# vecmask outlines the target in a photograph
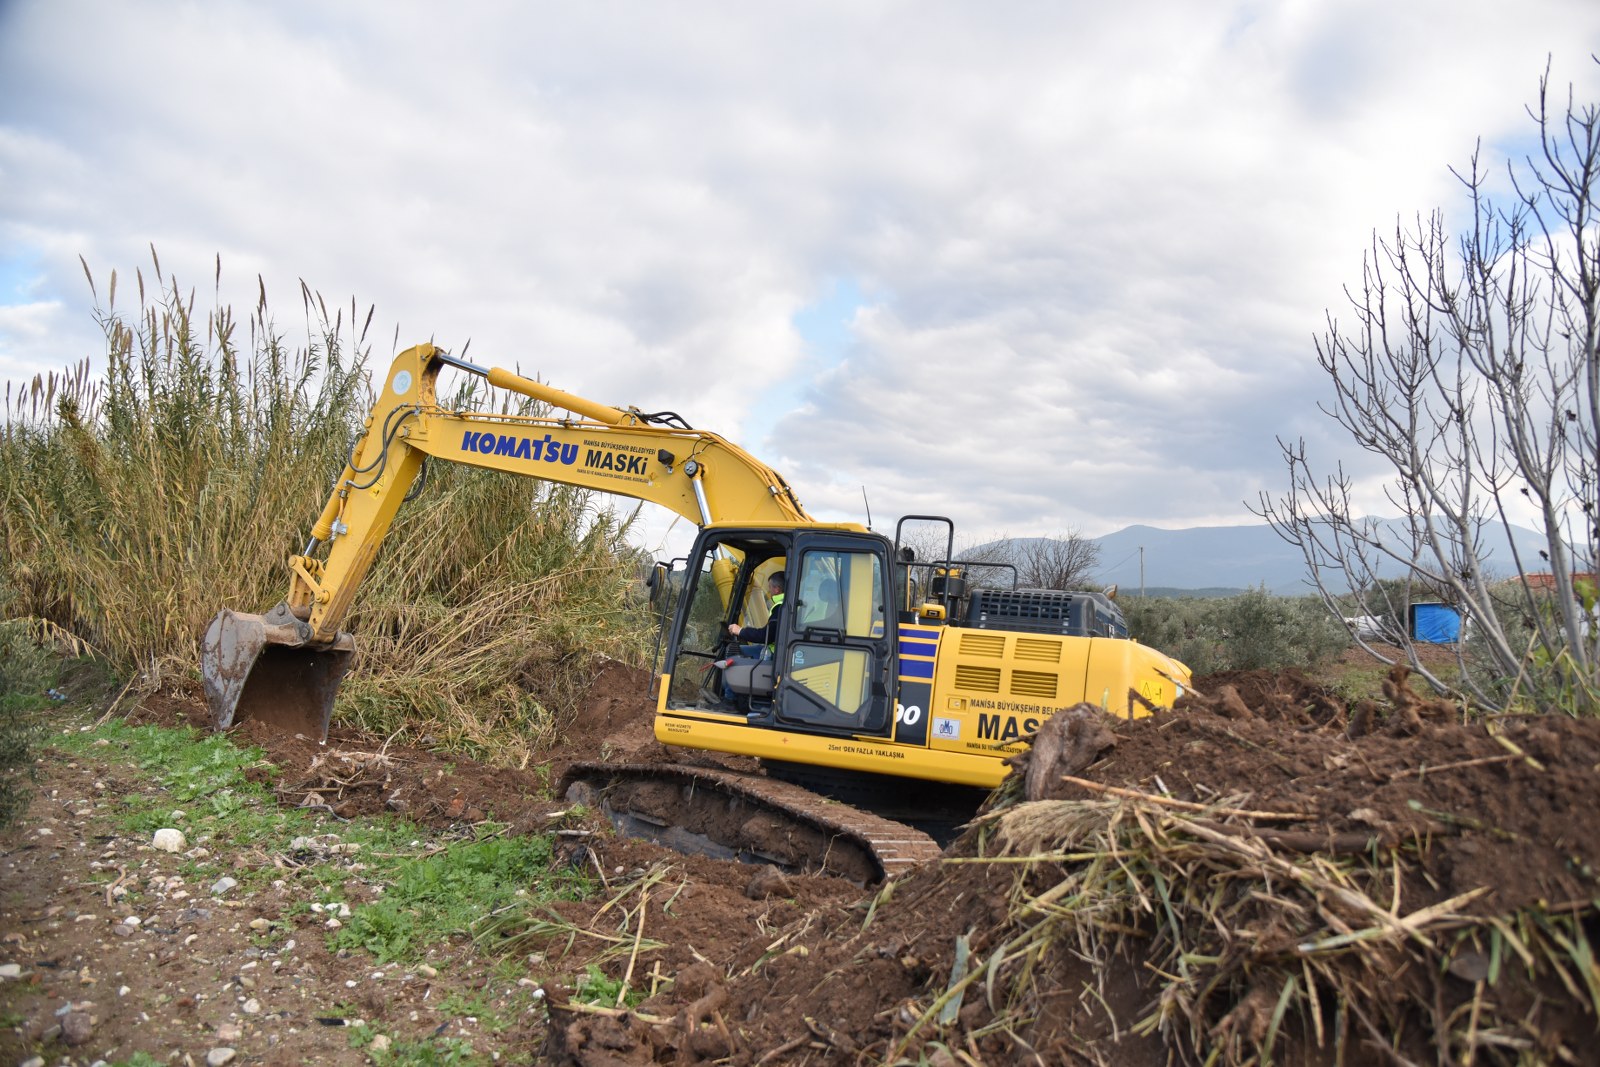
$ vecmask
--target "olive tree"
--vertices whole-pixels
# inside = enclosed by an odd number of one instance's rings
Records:
[[[1290,477],[1285,495],[1260,497],[1259,513],[1303,552],[1314,584],[1331,610],[1350,616],[1344,590],[1355,590],[1357,615],[1400,616],[1419,588],[1442,594],[1460,609],[1473,637],[1458,644],[1461,680],[1446,679],[1421,663],[1404,632],[1398,654],[1352,631],[1352,636],[1380,660],[1403,660],[1441,689],[1458,689],[1492,709],[1529,690],[1542,702],[1600,712],[1600,637],[1592,578],[1600,534],[1596,510],[1600,489],[1600,218],[1600,105],[1551,102],[1548,68],[1528,114],[1538,134],[1532,153],[1505,163],[1506,191],[1496,193],[1480,147],[1459,177],[1470,211],[1460,234],[1449,233],[1442,210],[1372,240],[1359,284],[1347,289],[1350,318],[1330,314],[1315,349],[1335,395],[1323,410],[1391,472],[1385,493],[1404,518],[1388,524],[1360,517],[1352,478],[1341,465],[1325,477],[1315,471],[1304,441],[1279,441]],[[1535,559],[1512,552],[1510,559],[1487,559],[1486,534],[1515,522],[1535,528],[1543,541]]]

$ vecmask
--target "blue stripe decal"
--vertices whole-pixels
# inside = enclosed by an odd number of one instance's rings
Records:
[[[932,679],[934,672],[934,663],[930,661],[922,661],[904,659],[900,660],[900,673],[902,677]]]
[[[926,656],[931,657],[936,655],[938,646],[936,642],[913,641],[902,638],[899,644],[900,655]]]

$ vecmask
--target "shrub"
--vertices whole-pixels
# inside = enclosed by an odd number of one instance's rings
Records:
[[[1228,598],[1139,598],[1121,604],[1133,638],[1183,660],[1198,676],[1226,670],[1269,669],[1312,666],[1348,646],[1348,635],[1315,598],[1273,596],[1262,588]]]
[[[42,730],[42,712],[49,704],[46,694],[53,677],[53,665],[47,652],[40,648],[30,627],[19,621],[0,621],[0,828],[10,825],[25,811],[30,799],[34,770],[34,749]]]

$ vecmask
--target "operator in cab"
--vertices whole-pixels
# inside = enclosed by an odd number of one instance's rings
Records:
[[[786,574],[781,570],[773,573],[767,580],[767,592],[772,603],[767,621],[763,626],[741,627],[736,623],[728,623],[727,632],[740,643],[739,655],[719,663],[723,670],[723,699],[728,705],[736,706],[738,695],[729,683],[729,673],[737,673],[745,678],[754,678],[754,668],[765,664],[764,673],[769,688],[772,668],[770,662],[774,657],[785,597]],[[733,668],[751,668],[735,672]]]
[[[727,632],[741,643],[741,653],[756,659],[769,658],[777,640],[785,597],[786,573],[781,570],[774,572],[767,580],[767,592],[772,604],[766,625],[742,628],[736,623],[729,623]]]

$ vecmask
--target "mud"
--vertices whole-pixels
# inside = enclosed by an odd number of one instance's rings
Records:
[[[673,979],[634,1012],[596,1012],[571,1005],[554,989],[544,1031],[525,1035],[543,1062],[595,1065],[666,1063],[815,1064],[884,1062],[902,1056],[937,1064],[1022,1062],[1132,1064],[1199,1061],[1205,1052],[1167,1026],[1132,1027],[1159,1007],[1153,971],[1160,924],[1132,931],[1114,960],[1059,950],[1036,960],[1027,1016],[1008,1014],[1000,992],[966,996],[954,1016],[929,1026],[926,1012],[950,982],[957,956],[986,961],[1015,932],[1013,907],[1022,882],[1014,865],[964,862],[994,845],[976,829],[959,838],[942,860],[897,878],[882,892],[863,892],[843,879],[784,875],[728,861],[678,855],[649,843],[596,834],[591,861],[604,872],[668,865],[683,889],[646,905],[646,928],[667,947],[643,954],[635,969]],[[1458,907],[1463,916],[1592,915],[1600,862],[1600,822],[1591,814],[1600,784],[1600,723],[1552,717],[1465,721],[1459,708],[1414,692],[1401,671],[1390,678],[1385,701],[1351,706],[1301,672],[1240,672],[1200,679],[1177,713],[1131,722],[1083,723],[1053,744],[1064,764],[1045,773],[1024,758],[996,805],[1019,802],[1025,780],[1032,798],[1108,800],[1108,786],[1180,803],[1272,813],[1269,823],[1218,822],[1218,835],[1240,835],[1283,856],[1393,857],[1395,914],[1407,914],[1487,888]],[[283,802],[321,804],[342,815],[389,809],[435,827],[491,818],[523,831],[543,828],[566,806],[547,794],[566,762],[601,757],[634,763],[680,759],[738,766],[741,761],[668,751],[652,739],[646,678],[616,663],[599,668],[586,706],[539,765],[498,770],[335,730],[325,746],[241,727],[240,738],[266,748]],[[1594,1047],[1597,1023],[1582,988],[1600,974],[1573,975],[1571,988],[1508,965],[1491,991],[1495,1006],[1527,1017],[1525,1029],[1477,1052],[1479,1063],[1558,1061]],[[1449,1061],[1438,1033],[1420,1020],[1379,1036],[1340,1016],[1338,1055],[1348,1064]],[[1460,1022],[1485,988],[1477,956],[1462,950],[1443,975],[1368,976],[1375,999],[1431,990],[1440,1016]],[[1279,990],[1245,986],[1213,992],[1200,1009],[1218,1048],[1268,1030]],[[1282,1026],[1280,1062],[1334,1062],[1333,1015],[1300,1013]],[[1282,919],[1266,882],[1259,907],[1241,914],[1264,940]],[[175,700],[140,713],[164,721],[201,716],[198,706]],[[1061,870],[1043,862],[1028,869],[1033,891]],[[574,922],[596,921],[594,903],[562,906]]]

